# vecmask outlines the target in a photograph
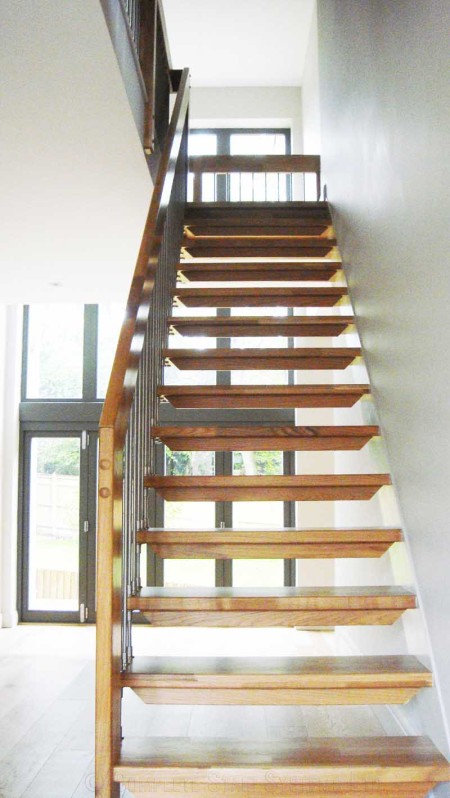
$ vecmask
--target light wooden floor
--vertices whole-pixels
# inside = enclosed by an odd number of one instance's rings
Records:
[[[91,798],[94,794],[93,765],[94,735],[94,661],[95,629],[91,627],[64,627],[27,625],[12,630],[0,629],[0,798]],[[136,736],[207,736],[268,738],[291,736],[368,736],[385,734],[371,707],[176,707],[146,706],[128,689],[124,701],[124,734]],[[136,654],[189,654],[242,655],[324,655],[333,653],[333,634],[287,630],[209,630],[203,629],[151,630],[137,628],[134,640]]]

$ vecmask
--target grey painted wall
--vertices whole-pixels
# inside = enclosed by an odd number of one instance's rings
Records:
[[[337,231],[382,428],[433,654],[433,667],[448,730],[450,715],[450,292],[448,202],[450,181],[448,172],[449,134],[449,46],[450,5],[447,0],[318,0],[320,84],[322,126],[323,172],[334,214]],[[441,726],[431,709],[424,727],[442,743]]]

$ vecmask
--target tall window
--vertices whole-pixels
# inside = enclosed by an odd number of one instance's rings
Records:
[[[21,419],[21,502],[20,515],[22,528],[20,553],[21,563],[20,607],[22,620],[89,621],[95,619],[96,495],[97,428],[123,315],[123,305],[42,304],[31,306],[25,309]]]
[[[190,156],[203,155],[278,155],[289,154],[291,150],[290,139],[290,130],[276,128],[272,129],[192,129],[189,136],[189,152]],[[252,173],[245,172],[228,175],[203,174],[202,179],[202,201],[283,201],[291,198],[291,179],[289,175]],[[193,190],[192,174],[188,186],[188,197],[192,200]]]

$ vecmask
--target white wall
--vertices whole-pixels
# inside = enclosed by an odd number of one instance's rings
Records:
[[[333,209],[339,239],[400,508],[432,651],[432,662],[437,691],[423,692],[420,701],[423,726],[447,751],[450,710],[450,489],[450,355],[450,282],[448,260],[449,243],[447,210],[449,185],[448,164],[449,53],[447,33],[450,21],[450,6],[443,0],[418,3],[408,0],[318,0],[323,171]],[[435,696],[441,698],[447,733],[443,727]],[[448,794],[445,786],[437,794]]]
[[[237,87],[197,88],[193,87],[191,92],[190,113],[190,123],[192,127],[212,126],[217,127],[281,127],[290,128],[292,133],[292,152],[300,154],[303,150],[301,107],[301,87]]]
[[[18,474],[20,380],[21,372],[22,316],[22,307],[0,305],[0,470],[1,474],[0,483],[0,626],[13,627],[17,622],[16,579],[17,557],[17,510],[18,498],[17,494]]]
[[[312,19],[302,81],[302,111],[304,152],[308,154],[315,154],[321,152],[320,94],[317,14],[317,7],[315,3]]]
[[[317,23],[317,6],[315,2],[313,11],[302,83],[302,101],[303,153],[308,154],[321,154],[320,89],[319,76],[318,32]],[[306,199],[316,199],[316,179],[314,175],[305,176]]]
[[[0,129],[0,171],[2,183],[2,226],[0,288],[1,301],[7,303],[26,303],[38,301],[119,301],[127,294],[149,204],[152,186],[138,131],[132,114],[119,67],[99,0],[73,0],[56,4],[51,0],[23,0],[19,3],[1,3],[0,50],[0,71],[2,82],[2,117]]]

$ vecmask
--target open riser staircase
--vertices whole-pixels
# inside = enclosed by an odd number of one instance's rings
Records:
[[[329,208],[326,202],[226,203],[186,202],[188,76],[183,72],[135,274],[102,420],[99,468],[99,528],[96,794],[104,798],[118,797],[120,783],[138,797],[163,795],[248,797],[333,796],[408,798],[427,795],[436,783],[450,779],[450,766],[427,737],[287,739],[262,742],[190,738],[121,739],[121,693],[129,687],[148,705],[311,705],[402,704],[433,683],[430,671],[414,656],[227,657],[197,656],[160,657],[155,650],[142,657],[132,657],[132,622],[139,619],[157,627],[292,627],[313,628],[391,624],[418,605],[413,591],[398,586],[238,588],[140,586],[140,556],[143,545],[164,559],[314,559],[379,557],[403,537],[398,527],[306,528],[301,527],[164,529],[147,524],[154,495],[169,501],[206,502],[272,501],[291,502],[367,501],[392,480],[386,473],[179,476],[165,475],[158,467],[158,447],[164,445],[174,452],[328,452],[360,449],[381,433],[376,425],[299,425],[277,421],[276,410],[352,407],[370,393],[369,385],[346,382],[345,369],[362,359],[361,349],[339,344],[339,336],[355,329]],[[239,371],[280,371],[279,384],[239,384]],[[183,384],[182,372],[221,373],[216,384]],[[317,371],[317,380],[284,384],[284,371]],[[336,346],[302,345],[302,338],[336,338]],[[164,367],[181,371],[177,384],[164,384]],[[206,336],[211,344],[201,349],[189,345],[189,337]],[[260,339],[259,346],[238,347],[240,338]],[[264,338],[279,336],[280,346],[264,347]],[[338,385],[320,378],[339,369]],[[287,315],[268,315],[271,308],[286,308]],[[208,158],[205,168],[212,172],[215,163]],[[236,372],[233,384],[222,375]]]

